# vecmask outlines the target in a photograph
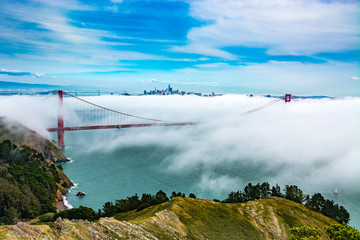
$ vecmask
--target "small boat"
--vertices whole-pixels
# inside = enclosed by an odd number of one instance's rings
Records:
[[[338,194],[339,193],[337,187],[336,187],[334,191],[334,194]]]

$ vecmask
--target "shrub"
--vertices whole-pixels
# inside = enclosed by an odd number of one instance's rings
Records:
[[[44,214],[40,216],[39,215],[38,222],[51,222],[55,214],[53,213],[47,213],[45,214]]]
[[[59,217],[69,219],[69,220],[74,219],[80,219],[92,221],[96,220],[98,217],[94,210],[90,208],[82,206],[79,206],[79,208],[74,208],[62,211],[55,214],[54,215],[52,219],[54,221]]]
[[[330,226],[325,228],[326,232],[331,240],[359,240],[360,238],[360,232],[356,229],[349,226],[344,223],[342,224],[334,224]]]
[[[321,240],[321,233],[319,229],[310,227],[305,225],[305,226],[291,228],[290,230],[291,234],[291,239],[293,240],[312,239]]]
[[[3,217],[0,217],[0,225],[8,225],[12,224],[12,220],[5,216],[1,216]]]

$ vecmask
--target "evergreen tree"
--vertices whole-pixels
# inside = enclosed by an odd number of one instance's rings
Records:
[[[267,182],[265,182],[261,184],[260,187],[260,198],[269,198],[271,195],[270,184]]]
[[[103,207],[102,211],[103,209],[104,216],[109,217],[115,215],[118,211],[117,212],[117,207],[111,202],[106,202],[103,206]]]
[[[166,194],[166,193],[161,190],[160,190],[156,193],[155,198],[155,204],[159,204],[169,201],[169,199]]]
[[[306,203],[306,207],[307,206],[317,211],[318,211],[322,210],[324,205],[325,201],[324,197],[319,193],[315,193]]]
[[[195,199],[196,198],[195,194],[191,193],[189,194],[189,198],[194,198]]]
[[[275,187],[274,185],[271,190],[271,196],[279,197],[283,197],[283,194],[281,193],[281,189],[279,185],[277,183]]]
[[[302,204],[306,198],[306,195],[304,195],[301,189],[300,189],[295,185],[285,185],[285,190],[284,188],[285,194],[285,198]]]
[[[150,194],[143,193],[142,197],[140,203],[141,201],[141,204],[147,203],[151,205],[153,205],[155,202],[154,197]]]

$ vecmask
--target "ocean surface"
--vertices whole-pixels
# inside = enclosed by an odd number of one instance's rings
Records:
[[[230,191],[242,190],[247,182],[255,183],[267,181],[272,185],[278,182],[283,189],[285,184],[294,184],[298,186],[307,194],[321,193],[325,198],[332,199],[337,203],[345,207],[351,215],[350,225],[360,229],[360,192],[358,186],[344,189],[338,187],[339,194],[333,194],[335,188],[325,184],[321,185],[292,181],[288,182],[275,171],[269,170],[262,164],[245,164],[246,159],[234,159],[230,162],[226,159],[218,159],[219,163],[224,162],[224,164],[208,165],[205,159],[201,164],[194,165],[190,162],[183,161],[188,167],[174,163],[173,159],[178,159],[182,150],[174,144],[161,144],[157,141],[149,141],[136,143],[132,142],[131,136],[140,134],[145,131],[151,134],[156,134],[157,138],[162,138],[162,129],[139,129],[103,130],[76,132],[65,132],[65,155],[72,161],[62,164],[64,171],[75,184],[65,198],[71,206],[76,207],[81,205],[90,207],[96,210],[102,207],[105,202],[112,201],[130,196],[136,193],[141,197],[142,193],[154,194],[159,190],[164,190],[169,196],[172,191],[187,193],[194,193],[198,198],[217,199],[224,200]],[[79,191],[87,193],[86,197],[76,197],[75,194]],[[185,130],[197,132],[191,127],[187,127]],[[190,141],[190,139],[179,139],[180,146],[182,141]],[[180,170],[173,170],[176,165]],[[182,130],[177,128],[178,132]],[[197,158],[201,158],[200,154]]]

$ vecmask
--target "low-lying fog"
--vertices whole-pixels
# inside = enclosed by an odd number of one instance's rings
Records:
[[[118,148],[133,146],[149,146],[156,145],[175,149],[174,153],[159,162],[159,167],[168,172],[185,175],[195,171],[200,174],[194,185],[206,191],[218,191],[242,189],[248,180],[242,178],[242,174],[248,174],[253,171],[254,179],[282,184],[295,184],[310,191],[325,191],[337,187],[346,191],[360,191],[357,188],[360,178],[360,98],[351,97],[332,99],[310,99],[290,102],[286,104],[282,101],[260,111],[247,115],[241,113],[272,101],[274,99],[261,97],[249,97],[242,95],[225,95],[216,97],[178,96],[109,96],[83,97],[88,101],[130,114],[171,121],[195,121],[201,123],[197,126],[140,128],[128,130],[123,134],[99,134],[97,139],[87,139],[79,137],[78,141],[84,141],[84,148],[78,150],[87,152],[100,151],[108,152]],[[7,116],[18,121],[48,137],[50,136],[45,128],[57,126],[57,97],[10,96],[0,98],[0,115]],[[70,122],[66,116],[73,116],[74,112],[67,106],[74,101],[65,97],[65,127]]]

